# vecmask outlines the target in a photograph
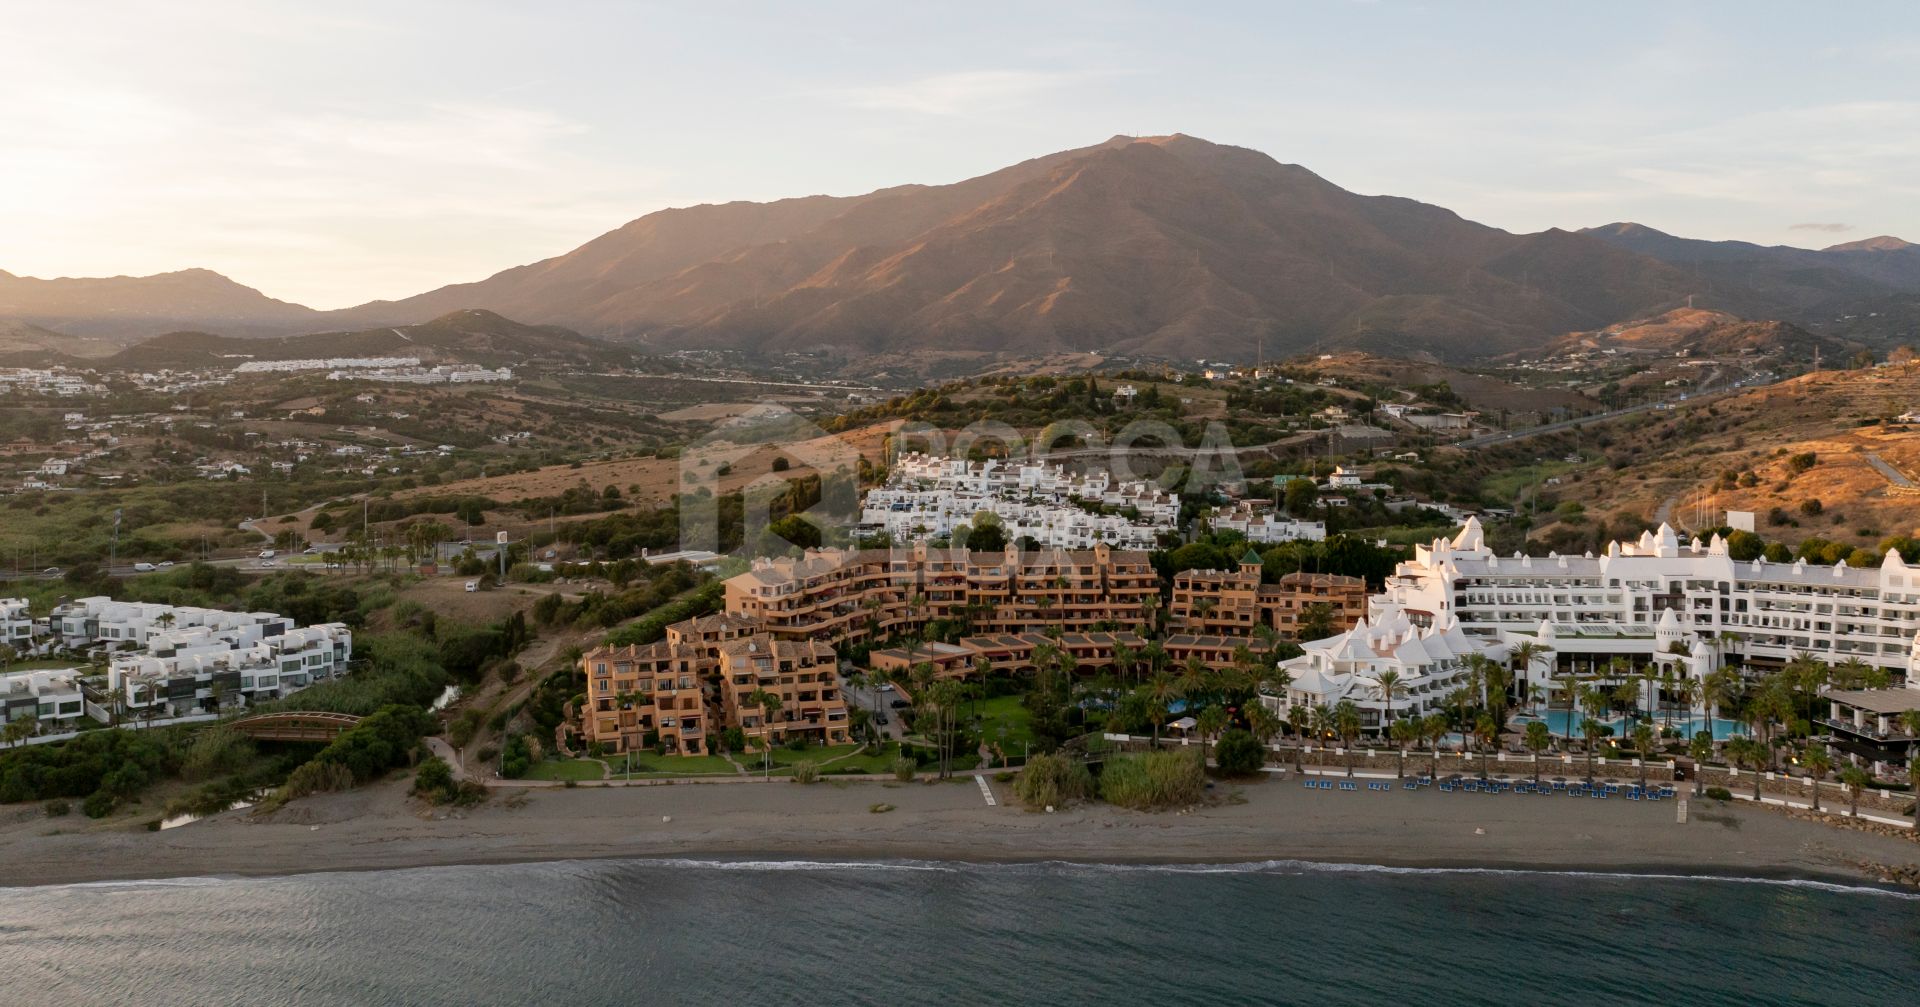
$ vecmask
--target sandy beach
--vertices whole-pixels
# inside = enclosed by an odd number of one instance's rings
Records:
[[[1006,784],[991,783],[998,804],[989,807],[976,780],[906,784],[872,782],[538,790],[460,812],[427,808],[406,797],[404,780],[297,802],[268,817],[237,810],[162,833],[79,818],[45,819],[33,808],[14,807],[0,828],[0,884],[19,886],[194,876],[279,875],[319,871],[618,857],[1133,862],[1225,862],[1289,860],[1404,866],[1704,874],[1868,881],[1868,865],[1920,866],[1920,842],[1801,821],[1750,806],[1692,802],[1686,824],[1677,822],[1677,802],[1644,803],[1510,795],[1306,791],[1288,776],[1246,785],[1220,784],[1214,803],[1185,812],[1141,814],[1093,804],[1046,815],[1017,808]],[[895,806],[882,814],[869,809],[880,801]]]

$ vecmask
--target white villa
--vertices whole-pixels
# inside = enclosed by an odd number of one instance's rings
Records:
[[[1240,503],[1219,508],[1209,518],[1214,530],[1237,532],[1253,543],[1273,543],[1289,541],[1323,541],[1326,537],[1326,527],[1324,521],[1306,521],[1294,520],[1277,514],[1270,509],[1255,507],[1251,501],[1241,501]]]
[[[14,647],[17,653],[25,653],[33,647],[34,623],[27,600],[16,598],[0,598],[0,642]]]

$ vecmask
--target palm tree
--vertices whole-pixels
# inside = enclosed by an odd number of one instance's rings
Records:
[[[1871,783],[1872,779],[1869,773],[1859,766],[1851,765],[1841,772],[1841,781],[1847,789],[1850,800],[1850,815],[1858,817],[1858,802],[1861,791]]]
[[[1731,702],[1737,688],[1738,676],[1731,668],[1724,666],[1708,674],[1702,679],[1699,698],[1705,712],[1709,734],[1714,737],[1714,710],[1720,705]]]
[[[1500,724],[1491,712],[1482,712],[1474,723],[1474,734],[1482,744],[1482,759],[1480,776],[1483,780],[1487,778],[1492,749],[1496,746],[1500,732]]]
[[[1582,690],[1580,698],[1583,715],[1582,728],[1586,743],[1586,777],[1589,784],[1594,781],[1593,762],[1597,743],[1606,727],[1599,719],[1609,711],[1611,704],[1610,694],[1596,687],[1587,687]]]
[[[1183,695],[1183,689],[1179,681],[1164,672],[1157,672],[1141,687],[1143,696],[1148,704],[1149,717],[1154,726],[1153,745],[1157,749],[1161,728],[1168,717],[1170,704]]]
[[[1247,715],[1249,732],[1262,744],[1263,751],[1271,745],[1274,737],[1278,735],[1282,729],[1282,723],[1279,717],[1263,703],[1256,703],[1249,708]]]
[[[1727,753],[1730,758],[1752,770],[1753,778],[1753,797],[1757,804],[1761,798],[1761,773],[1770,758],[1767,747],[1759,742],[1745,738],[1734,738],[1727,743]]]
[[[1387,723],[1383,728],[1383,734],[1390,732],[1395,720],[1394,707],[1397,700],[1405,696],[1407,689],[1398,672],[1388,668],[1378,673],[1373,690],[1374,696],[1386,704]]]
[[[1422,721],[1423,733],[1432,739],[1432,776],[1437,779],[1439,775],[1440,744],[1450,730],[1450,722],[1445,714],[1437,711],[1427,715]]]
[[[1554,677],[1553,682],[1557,691],[1566,696],[1567,704],[1566,739],[1570,746],[1573,735],[1573,721],[1575,705],[1579,688],[1578,678],[1571,674]]]
[[[1334,726],[1343,743],[1346,753],[1346,774],[1350,779],[1353,775],[1353,743],[1360,733],[1361,719],[1357,706],[1351,700],[1341,700],[1336,706],[1333,713]]]
[[[1303,771],[1303,753],[1305,746],[1305,739],[1313,724],[1314,714],[1311,708],[1303,704],[1293,704],[1289,706],[1288,720],[1296,736],[1293,752],[1296,774]]]
[[[1704,769],[1713,752],[1713,742],[1710,732],[1696,732],[1690,743],[1689,753],[1695,761],[1694,778],[1694,795],[1697,799],[1702,794]]]
[[[773,740],[773,722],[783,709],[783,703],[779,694],[761,688],[757,688],[745,698],[749,706],[759,706],[763,712],[763,733],[760,740],[763,751],[763,778],[770,779],[771,751]],[[916,693],[916,700],[922,698],[921,693]]]
[[[1552,736],[1550,730],[1544,721],[1532,720],[1527,722],[1524,734],[1524,744],[1534,755],[1533,770],[1533,782],[1539,784],[1540,776],[1538,759],[1540,754],[1552,745]]]
[[[1516,645],[1509,654],[1509,659],[1514,665],[1516,676],[1527,677],[1534,663],[1546,655],[1553,652],[1553,647],[1531,640],[1526,640]]]
[[[1196,699],[1207,690],[1210,680],[1210,667],[1196,654],[1189,657],[1182,667],[1179,683],[1183,696]]]
[[[1397,749],[1396,779],[1403,779],[1407,748],[1418,741],[1423,735],[1423,728],[1420,718],[1414,717],[1393,721],[1388,731]]]
[[[1911,794],[1920,795],[1920,758],[1910,758],[1908,764],[1908,771]],[[1920,829],[1920,799],[1917,799],[1913,809],[1916,825],[1916,829]]]
[[[1651,759],[1654,740],[1654,731],[1650,724],[1640,723],[1634,727],[1633,734],[1634,743],[1640,757],[1640,785],[1643,791],[1646,786],[1648,763]]]
[[[1211,753],[1211,739],[1217,736],[1228,725],[1228,715],[1224,707],[1216,704],[1207,707],[1196,716],[1196,726],[1201,736],[1203,765]]]
[[[1812,800],[1812,810],[1816,813],[1820,811],[1819,785],[1821,780],[1831,768],[1831,758],[1825,746],[1809,742],[1802,753],[1802,762],[1808,771]]]

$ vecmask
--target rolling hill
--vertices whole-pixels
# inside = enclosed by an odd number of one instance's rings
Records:
[[[1796,358],[1810,358],[1816,348],[1836,363],[1859,346],[1843,340],[1813,333],[1792,324],[1778,321],[1749,321],[1727,313],[1696,308],[1681,308],[1650,317],[1621,323],[1593,331],[1571,333],[1548,345],[1542,352],[1553,353],[1581,349],[1610,349],[1617,352],[1670,354],[1683,349],[1702,354],[1759,353],[1780,352]]]
[[[237,364],[246,360],[277,360],[346,357],[417,357],[425,364],[466,363],[487,366],[519,366],[534,362],[627,363],[633,355],[626,349],[596,341],[559,327],[525,325],[483,310],[461,310],[418,325],[273,338],[242,338],[198,332],[174,332],[137,344],[97,362],[101,366],[130,370],[178,369]]]

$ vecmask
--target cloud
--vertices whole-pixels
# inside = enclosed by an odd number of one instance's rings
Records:
[[[1800,231],[1812,231],[1832,233],[1843,233],[1854,229],[1853,225],[1845,223],[1825,223],[1812,222],[1808,223],[1797,223],[1789,225],[1789,230]]]
[[[939,74],[895,83],[848,88],[827,92],[828,96],[849,107],[862,110],[901,111],[934,116],[964,116],[990,113],[1025,104],[1052,90],[1076,84],[1094,76],[1088,73],[1015,70],[983,70]]]

